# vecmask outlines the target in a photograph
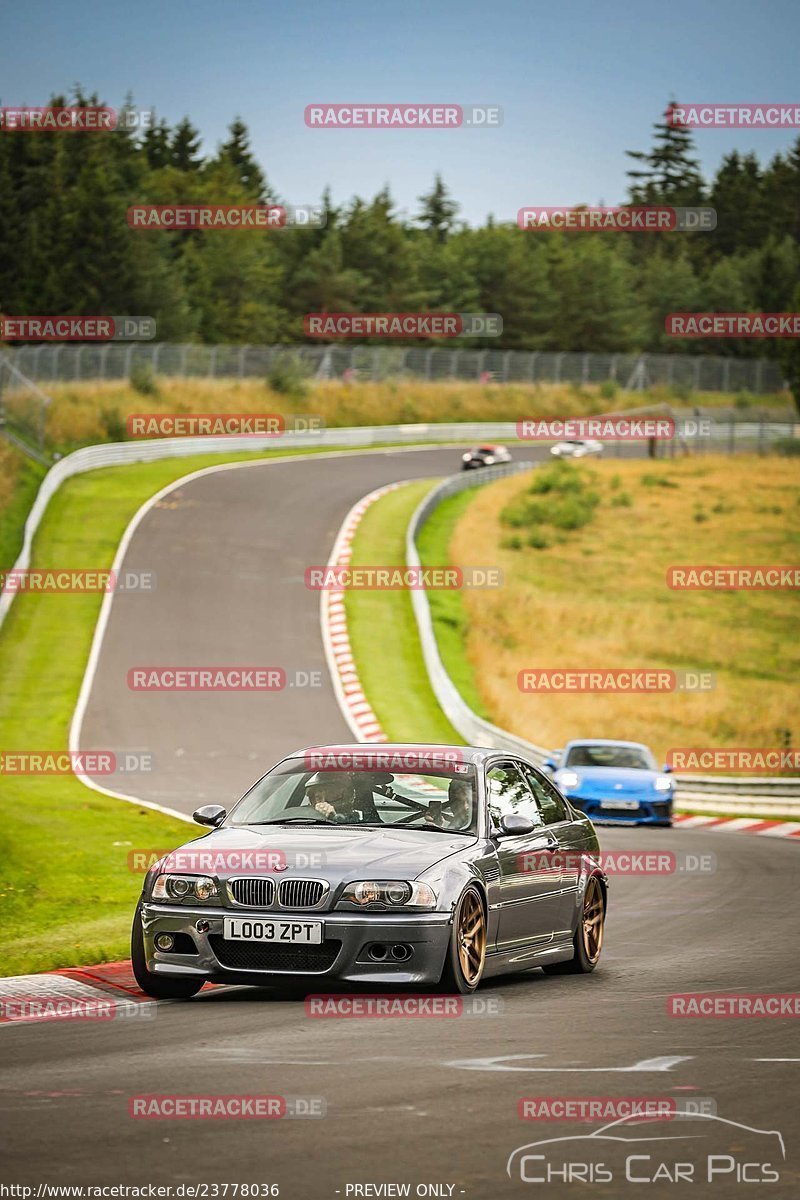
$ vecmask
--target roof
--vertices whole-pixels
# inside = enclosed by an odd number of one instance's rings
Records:
[[[331,754],[350,754],[362,756],[421,755],[419,756],[451,753],[454,761],[480,763],[501,752],[496,749],[452,744],[420,743],[369,743],[360,742],[309,746],[297,750],[286,756],[290,758],[302,757],[312,752],[323,754],[327,751]]]
[[[577,744],[586,744],[612,746],[650,750],[650,748],[644,743],[614,739],[610,739],[587,737],[579,737],[571,739],[565,745],[565,747]]]

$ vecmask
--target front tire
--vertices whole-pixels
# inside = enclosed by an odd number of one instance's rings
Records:
[[[193,977],[172,977],[157,975],[148,970],[146,963],[140,908],[137,907],[133,922],[131,940],[131,958],[133,973],[140,988],[148,995],[156,999],[188,999],[195,995],[202,987],[206,980]]]
[[[606,905],[603,889],[597,876],[591,876],[587,882],[582,909],[573,940],[574,953],[572,958],[567,961],[545,965],[542,970],[553,975],[590,973],[597,966],[602,948]]]
[[[443,991],[461,994],[472,994],[479,986],[484,970],[486,951],[486,916],[481,895],[476,887],[470,885],[462,895],[457,905],[441,983]]]

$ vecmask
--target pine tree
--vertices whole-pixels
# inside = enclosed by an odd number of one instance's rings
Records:
[[[266,201],[269,197],[267,180],[251,151],[249,132],[243,121],[237,117],[229,127],[229,137],[220,147],[217,157],[217,162],[228,164],[234,168],[238,179],[247,193],[254,200]]]
[[[440,175],[437,172],[432,190],[419,198],[422,205],[422,210],[416,221],[423,229],[434,236],[439,243],[444,243],[454,227],[455,219],[459,207],[457,203],[451,199]]]
[[[185,171],[198,171],[202,166],[202,160],[199,150],[201,139],[198,130],[193,127],[188,118],[184,117],[177,125],[169,143],[169,161],[175,168]]]
[[[704,185],[697,160],[692,157],[693,145],[690,129],[671,121],[673,108],[671,104],[663,121],[654,124],[654,145],[650,152],[626,151],[627,155],[643,168],[628,170],[630,196],[634,204],[658,204],[688,206],[703,203]]]
[[[171,160],[170,145],[170,131],[167,122],[162,119],[146,129],[142,141],[142,146],[148,167],[152,170],[158,170],[169,165]]]

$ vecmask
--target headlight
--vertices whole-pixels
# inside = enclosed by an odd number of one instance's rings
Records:
[[[399,908],[404,907],[423,908],[430,909],[436,906],[437,898],[432,888],[424,883],[401,881],[358,881],[347,884],[340,898],[340,903],[348,903],[363,907]]]
[[[558,775],[558,782],[561,787],[566,788],[573,788],[578,786],[580,782],[578,774],[573,771],[561,771]]]
[[[153,900],[178,901],[186,899],[205,901],[215,896],[217,891],[215,882],[211,877],[197,876],[188,876],[169,874],[158,875],[153,888],[152,895]]]
[[[667,791],[671,789],[672,785],[672,781],[665,777],[661,776],[654,779],[654,786],[657,791]]]
[[[467,452],[462,455],[462,460],[465,461],[470,461],[472,457],[471,453]]]

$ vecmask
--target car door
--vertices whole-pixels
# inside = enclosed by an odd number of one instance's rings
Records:
[[[497,938],[498,949],[506,951],[516,946],[543,947],[552,939],[557,924],[560,901],[560,870],[552,860],[553,851],[557,848],[557,840],[546,827],[539,808],[518,764],[509,759],[492,762],[487,768],[486,777],[487,806],[492,825],[500,874],[500,913]],[[525,816],[537,826],[532,833],[519,836],[506,836],[501,833],[501,820],[504,815]]]
[[[566,803],[551,780],[526,762],[520,762],[520,768],[535,798],[545,829],[557,843],[559,860],[561,868],[559,886],[560,896],[556,911],[556,934],[568,932],[572,927],[581,868],[582,832],[573,820]]]

